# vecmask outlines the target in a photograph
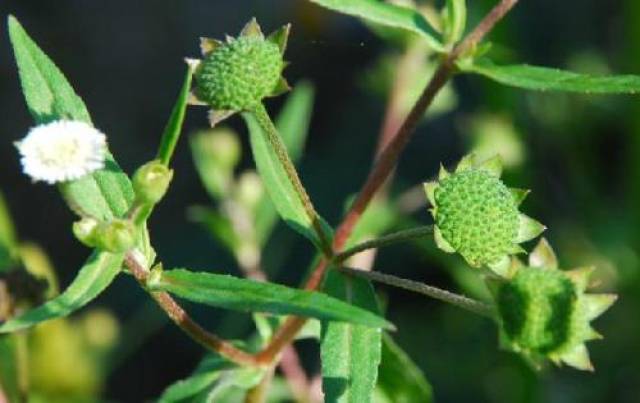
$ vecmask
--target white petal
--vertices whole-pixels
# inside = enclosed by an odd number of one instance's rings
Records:
[[[42,181],[52,184],[77,179],[103,167],[107,148],[105,135],[85,122],[60,120],[37,126],[31,129],[25,138],[16,144],[20,154],[23,171],[35,181]]]

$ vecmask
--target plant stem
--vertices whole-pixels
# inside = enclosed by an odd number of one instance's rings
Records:
[[[172,110],[172,112],[163,133],[158,150],[157,157],[165,166],[168,166],[175,149],[178,140],[180,136],[182,126],[186,112],[187,100],[189,96],[193,72],[193,67],[188,66],[184,82],[179,94],[178,99]]]
[[[486,317],[493,318],[495,317],[492,309],[488,304],[426,284],[413,281],[382,273],[348,268],[344,267],[339,269],[348,274],[400,288],[422,294],[454,305],[466,310]]]
[[[213,351],[235,363],[245,366],[259,366],[259,364],[253,355],[241,350],[219,337],[207,331],[194,321],[184,309],[166,292],[149,292],[152,297],[156,302],[165,312],[170,319],[183,330],[186,334],[206,348]],[[125,257],[125,264],[129,269],[140,285],[146,290],[146,283],[149,276],[149,271],[140,264],[130,252]]]
[[[333,251],[339,251],[344,247],[356,224],[377,191],[383,184],[394,168],[401,153],[408,142],[420,119],[430,105],[437,94],[448,81],[456,70],[455,63],[458,58],[473,49],[495,25],[499,21],[511,10],[518,0],[501,0],[484,18],[474,30],[448,54],[444,58],[418,100],[409,113],[396,133],[381,153],[363,187],[338,229],[334,238]],[[274,359],[285,346],[292,341],[305,322],[303,318],[291,317],[278,330],[271,341],[256,357],[261,362],[268,362]],[[320,286],[329,262],[325,258],[320,260],[306,283],[305,288],[311,290],[316,289]]]
[[[424,237],[433,234],[433,225],[429,225],[400,231],[377,238],[366,241],[352,247],[338,254],[334,259],[337,264],[344,261],[350,257],[363,251],[370,249],[378,248],[402,242]]]
[[[250,111],[254,116],[264,132],[267,136],[267,140],[274,149],[278,158],[303,206],[306,214],[310,219],[314,229],[318,236],[325,256],[330,257],[334,254],[331,247],[330,237],[323,228],[320,222],[320,218],[313,205],[298,175],[294,165],[289,156],[286,147],[282,141],[275,126],[269,116],[263,104],[259,103]]]

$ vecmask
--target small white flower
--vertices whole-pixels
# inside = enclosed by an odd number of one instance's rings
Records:
[[[60,120],[37,126],[31,129],[25,138],[15,144],[19,151],[24,173],[28,175],[35,181],[42,181],[52,184],[77,179],[94,171],[103,168],[106,151],[106,135],[85,122]]]

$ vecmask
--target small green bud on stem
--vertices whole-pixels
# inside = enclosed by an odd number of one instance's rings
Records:
[[[95,236],[96,228],[99,223],[96,219],[89,217],[85,217],[80,220],[73,223],[72,230],[75,237],[83,244],[89,247],[96,247],[96,241]]]
[[[95,246],[101,249],[116,253],[120,252],[124,252],[130,249],[134,246],[136,239],[136,233],[135,228],[131,221],[123,219],[115,219],[109,222],[99,223],[96,227],[94,231]]]
[[[173,176],[173,171],[156,159],[143,165],[137,170],[133,177],[133,185],[137,200],[142,203],[147,204],[157,204],[165,195]]]

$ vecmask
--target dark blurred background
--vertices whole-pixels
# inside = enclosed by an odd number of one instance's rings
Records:
[[[519,151],[505,178],[509,185],[534,189],[524,209],[549,227],[546,236],[555,244],[564,268],[596,262],[602,289],[619,292],[620,301],[595,325],[607,338],[589,345],[596,373],[554,368],[536,374],[515,355],[498,350],[495,327],[483,319],[406,292],[382,288],[388,302],[388,317],[400,328],[395,337],[427,374],[438,402],[640,402],[640,274],[638,241],[640,236],[640,99],[636,97],[596,97],[556,94],[536,94],[497,86],[478,77],[462,77],[454,83],[457,106],[423,123],[400,163],[392,193],[397,195],[435,175],[440,161],[451,165],[480,140],[493,144],[491,139],[476,139],[483,130],[507,130],[508,142]],[[22,239],[38,242],[49,254],[65,286],[89,253],[68,231],[74,218],[51,186],[33,185],[21,172],[13,142],[25,135],[32,122],[21,96],[17,73],[5,28],[6,14],[15,14],[33,38],[62,69],[87,104],[96,126],[108,134],[111,150],[127,173],[152,157],[183,77],[185,56],[198,56],[198,37],[234,34],[254,15],[268,32],[290,21],[294,25],[286,58],[292,62],[285,74],[292,84],[305,77],[316,85],[317,99],[305,155],[300,165],[302,177],[319,210],[333,225],[338,222],[345,198],[357,190],[368,170],[385,107],[385,96],[373,96],[366,77],[382,53],[391,48],[356,19],[331,13],[302,0],[117,1],[5,0],[0,5],[2,31],[0,45],[0,187],[6,197]],[[502,59],[595,72],[640,73],[640,3],[636,0],[524,0],[491,36]],[[164,326],[162,317],[130,278],[122,277],[94,303],[115,311],[129,346],[122,346],[105,389],[105,398],[114,401],[136,402],[155,397],[170,383],[190,373],[203,351],[172,326]],[[231,259],[201,227],[186,220],[186,207],[210,202],[195,172],[189,149],[183,141],[174,162],[176,173],[171,191],[150,220],[153,243],[165,267],[186,267],[238,274]],[[442,264],[432,253],[409,245],[382,251],[375,266],[384,271],[471,293],[463,274]],[[278,282],[295,285],[301,277],[313,250],[286,227],[280,226],[265,252],[267,269]],[[228,337],[240,338],[252,332],[249,316],[192,308],[203,322]],[[207,126],[205,109],[191,109],[186,123],[185,134]],[[311,342],[300,345],[307,369],[317,371],[317,347]],[[495,1],[469,0],[471,26]],[[417,221],[427,223],[430,219],[425,208],[411,215]],[[253,165],[245,140],[243,167]],[[236,118],[229,124],[244,134],[243,122]],[[269,107],[277,111],[282,99],[269,100]]]

